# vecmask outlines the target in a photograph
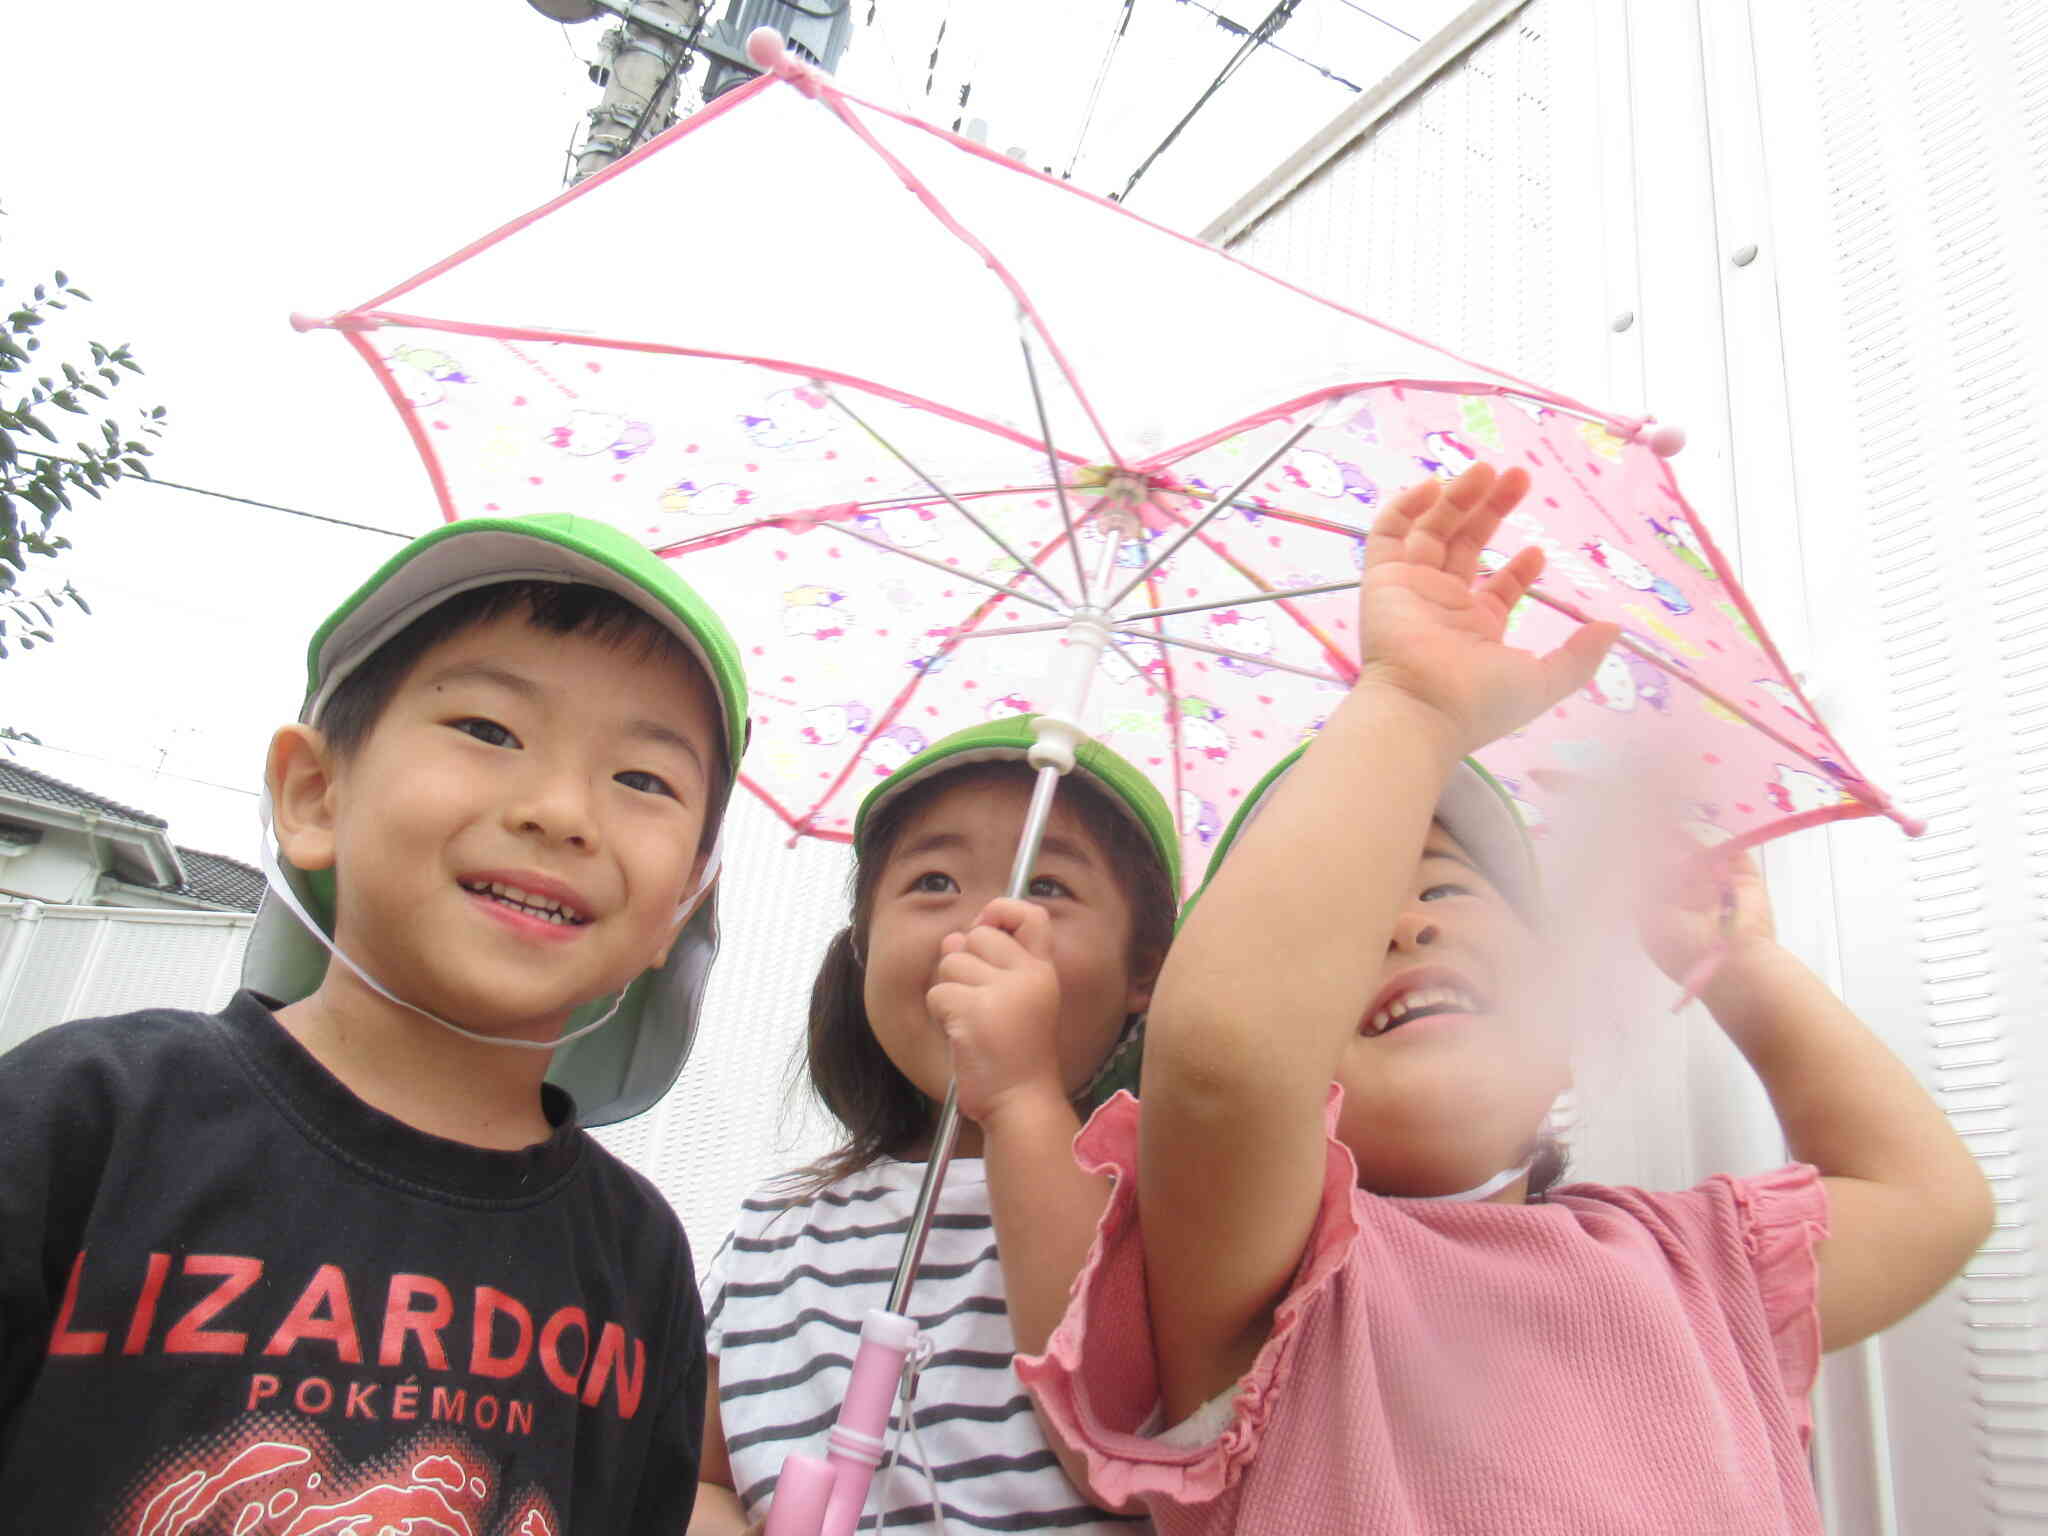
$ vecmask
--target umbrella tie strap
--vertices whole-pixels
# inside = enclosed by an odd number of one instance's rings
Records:
[[[943,1536],[947,1529],[940,1492],[929,1454],[922,1445],[914,1414],[915,1393],[922,1372],[934,1355],[935,1347],[929,1334],[920,1331],[905,1363],[898,1408],[894,1416],[886,1455],[877,1473],[877,1482],[886,1479],[891,1469],[903,1466],[902,1450],[906,1438],[923,1474],[934,1527]],[[883,1512],[878,1508],[863,1517],[861,1528],[878,1528]]]

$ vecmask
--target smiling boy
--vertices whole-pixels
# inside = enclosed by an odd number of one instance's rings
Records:
[[[458,522],[415,541],[370,579],[313,637],[306,709],[273,738],[266,775],[271,892],[250,943],[243,991],[214,1016],[156,1010],[56,1027],[0,1059],[0,1504],[25,1530],[295,1536],[392,1528],[528,1535],[684,1530],[695,1493],[705,1375],[703,1329],[687,1240],[663,1197],[580,1129],[638,1113],[666,1091],[687,1051],[716,932],[710,894],[719,822],[744,740],[747,702],[734,645],[714,615],[664,564],[610,528],[570,517]]]

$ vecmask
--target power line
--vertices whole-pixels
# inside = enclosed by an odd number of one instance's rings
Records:
[[[1280,46],[1269,38],[1265,42],[1266,47],[1313,70],[1333,82],[1341,85],[1355,93],[1362,92],[1362,86],[1307,58]],[[1195,0],[1178,0],[1178,3],[1189,4],[1209,15],[1224,29],[1235,32],[1241,30],[1226,17]]]
[[[377,526],[364,524],[304,510],[170,481],[152,475],[129,476],[125,479],[171,488],[330,524],[379,534],[408,542],[414,535]],[[23,455],[81,468],[90,467],[79,461],[30,449],[21,449]]]
[[[1421,38],[1353,0],[1338,0],[1346,7],[1388,27],[1413,41],[1420,42]]]
[[[255,798],[261,792],[241,786],[231,785],[134,763],[102,754],[53,745],[47,742],[16,739],[19,745],[102,763],[150,776],[168,778]]]
[[[1112,34],[1098,70],[1080,128],[1063,179],[1070,179],[1088,133],[1105,83],[1115,56],[1128,28],[1134,10],[1135,0],[1124,0],[1122,17]]]
[[[1291,17],[1300,0],[1280,0],[1258,25],[1245,34],[1245,40],[1189,110],[1133,173],[1121,193],[1113,194],[1112,200],[1123,202],[1149,168],[1176,139],[1192,119],[1261,43],[1266,42]]]

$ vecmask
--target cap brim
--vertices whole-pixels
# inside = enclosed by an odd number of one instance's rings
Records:
[[[337,686],[389,640],[422,615],[462,592],[503,582],[530,581],[586,584],[616,593],[676,637],[701,664],[719,700],[729,773],[736,775],[748,732],[747,694],[737,646],[713,610],[664,561],[609,525],[563,515],[505,519],[468,518],[436,529],[406,547],[345,601],[315,634],[308,650],[308,689],[301,719],[313,723]]]
[[[663,966],[645,972],[631,983],[615,1015],[605,1026],[560,1048],[553,1056],[546,1078],[571,1093],[578,1123],[587,1127],[611,1124],[645,1112],[667,1094],[689,1057],[699,1025],[704,987],[719,946],[715,883],[678,935]],[[242,985],[278,1005],[299,1001],[318,990],[329,962],[328,952],[273,893],[264,894],[243,958]],[[308,910],[325,910],[327,903],[305,872],[281,865]],[[612,1002],[609,995],[580,1008],[563,1027],[565,1035],[598,1017]]]
[[[1525,918],[1534,916],[1540,903],[1540,880],[1532,846],[1524,826],[1504,788],[1475,760],[1467,758],[1453,767],[1433,813],[1477,863],[1492,884]],[[1216,876],[1233,845],[1307,749],[1305,744],[1284,756],[1244,798],[1218,842],[1206,870],[1202,885],[1183,910],[1183,922]]]
[[[856,813],[852,835],[857,850],[862,844],[868,822],[881,808],[911,788],[934,777],[982,762],[1026,762],[1035,738],[1030,716],[1020,714],[977,726],[949,735],[907,761],[867,795]],[[1178,838],[1172,816],[1160,792],[1136,766],[1102,743],[1087,739],[1077,748],[1073,772],[1095,785],[1111,803],[1136,826],[1165,867],[1171,890],[1179,891],[1180,871]]]

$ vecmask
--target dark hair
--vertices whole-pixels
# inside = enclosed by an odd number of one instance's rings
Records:
[[[937,1109],[897,1068],[877,1042],[864,1008],[864,963],[874,896],[883,868],[909,819],[938,792],[970,784],[1030,783],[1033,771],[1021,760],[972,764],[916,783],[882,806],[867,823],[850,881],[851,921],[831,939],[813,986],[803,1062],[813,1094],[847,1131],[841,1147],[789,1176],[795,1187],[811,1194],[886,1157],[902,1157],[933,1127]],[[1130,909],[1132,928],[1128,962],[1135,972],[1162,963],[1172,936],[1175,901],[1171,880],[1151,840],[1091,782],[1071,774],[1059,791],[1102,853]]]
[[[591,584],[513,579],[460,592],[417,617],[368,656],[338,684],[321,709],[317,724],[326,742],[344,761],[361,749],[395,693],[422,656],[456,636],[511,613],[521,613],[533,628],[557,636],[582,635],[643,660],[661,662],[702,676],[718,709],[717,692],[701,662],[674,633],[618,593]],[[725,748],[722,734],[707,768],[709,788],[703,838],[712,838],[723,810],[726,787]]]
[[[1547,1129],[1536,1138],[1525,1194],[1528,1203],[1541,1203],[1548,1191],[1560,1182],[1569,1166],[1569,1152],[1562,1139]]]

